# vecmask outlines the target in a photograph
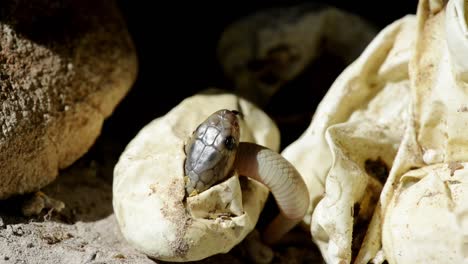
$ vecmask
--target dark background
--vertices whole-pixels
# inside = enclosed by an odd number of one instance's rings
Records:
[[[222,73],[215,56],[217,42],[222,31],[228,24],[241,17],[267,7],[295,5],[305,1],[266,0],[260,1],[219,1],[208,3],[201,1],[170,1],[166,2],[146,1],[131,1],[119,0],[118,3],[127,22],[129,31],[135,43],[139,58],[139,75],[133,88],[105,124],[103,134],[112,136],[117,141],[124,145],[146,124],[156,117],[163,115],[185,98],[199,91],[212,86],[225,89],[230,89]],[[305,90],[301,95],[288,93],[287,86],[265,110],[278,124],[282,133],[282,147],[286,146],[298,137],[308,125],[316,106],[333,81],[346,65],[336,59],[325,54],[323,59],[313,63],[306,74],[300,78],[302,83],[313,83],[316,90],[312,91],[303,85]],[[321,1],[319,2],[346,10],[359,15],[375,25],[379,29],[407,14],[416,12],[417,0],[383,1]]]

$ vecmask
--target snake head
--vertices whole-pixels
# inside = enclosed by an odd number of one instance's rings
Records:
[[[211,115],[196,128],[185,147],[186,157],[184,168],[186,179],[186,183],[185,187],[188,195],[193,195],[202,192],[221,180],[227,177],[231,171],[234,163],[239,142],[240,134],[238,116],[240,113],[234,110],[232,111],[225,109],[217,111]]]

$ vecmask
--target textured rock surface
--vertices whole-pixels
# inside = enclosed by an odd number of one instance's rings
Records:
[[[116,6],[108,1],[90,1],[66,0],[31,1],[15,0],[2,3],[0,14],[0,164],[1,171],[0,200],[12,195],[34,191],[50,183],[57,175],[59,169],[65,168],[74,162],[88,150],[99,134],[104,119],[109,116],[131,86],[136,76],[137,66],[136,54],[122,18]]]

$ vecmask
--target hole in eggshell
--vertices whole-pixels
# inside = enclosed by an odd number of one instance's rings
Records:
[[[377,157],[375,160],[369,159],[366,160],[364,166],[367,173],[371,176],[377,179],[382,183],[385,183],[389,173],[389,167],[381,157]]]

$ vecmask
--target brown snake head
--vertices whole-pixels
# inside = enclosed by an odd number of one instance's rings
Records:
[[[217,111],[210,116],[196,128],[185,147],[186,158],[184,167],[186,179],[185,189],[188,195],[194,195],[204,191],[217,182],[225,178],[232,169],[234,163],[239,142],[240,134],[239,125],[237,116],[239,112],[223,109]]]

